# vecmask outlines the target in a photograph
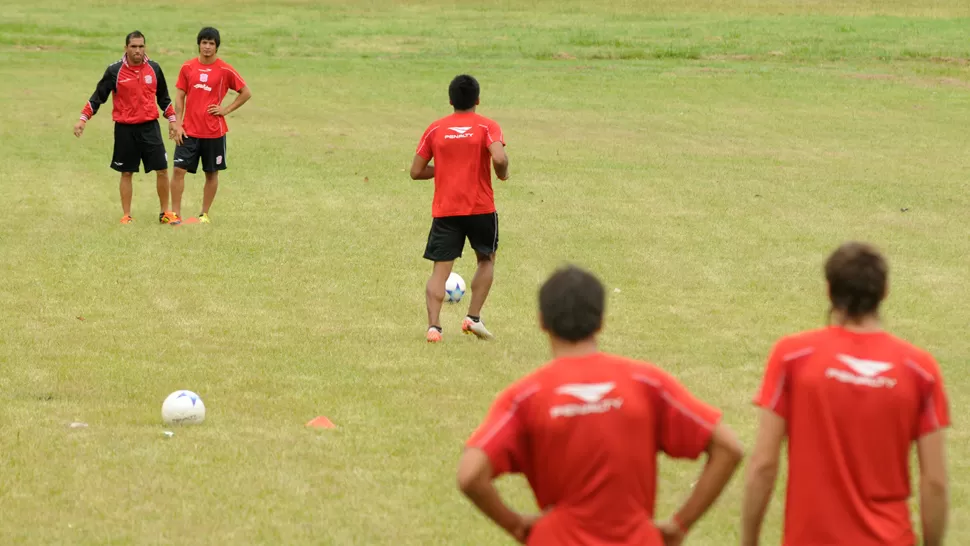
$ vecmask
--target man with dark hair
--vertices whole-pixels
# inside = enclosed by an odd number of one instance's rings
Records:
[[[470,438],[460,459],[457,478],[460,489],[485,515],[520,542],[538,545],[576,545],[601,544],[646,546],[677,545],[720,495],[742,458],[742,448],[731,429],[720,422],[721,411],[697,399],[672,376],[652,365],[600,352],[596,338],[602,324],[605,301],[604,286],[591,274],[573,266],[557,270],[539,290],[540,324],[549,337],[554,360],[512,385],[497,397],[486,418]],[[662,452],[673,458],[695,459],[707,452],[707,463],[684,505],[667,521],[654,523],[658,454]],[[505,473],[524,473],[543,512],[541,516],[522,515],[512,511],[501,499],[491,482]]]
[[[142,163],[145,172],[156,171],[157,192],[160,204],[159,222],[167,223],[174,219],[174,214],[169,211],[169,190],[166,152],[158,121],[158,108],[162,110],[169,123],[169,136],[174,136],[175,111],[170,99],[163,72],[159,64],[149,59],[146,53],[145,36],[137,29],[126,36],[125,53],[121,60],[108,66],[91,97],[82,110],[79,121],[74,125],[74,134],[81,138],[87,122],[113,94],[114,146],[110,167],[121,173],[120,186],[121,203],[123,211],[122,224],[132,224],[131,208],[133,175]]]
[[[475,109],[480,103],[480,86],[473,76],[459,75],[449,84],[449,97],[455,113],[432,123],[422,135],[409,173],[413,180],[434,179],[433,219],[423,258],[434,262],[432,274],[426,286],[426,301],[428,317],[427,342],[439,342],[442,338],[440,312],[445,294],[445,283],[451,272],[454,261],[462,255],[466,237],[477,257],[477,269],[471,283],[471,299],[468,312],[462,323],[462,331],[482,339],[493,339],[481,320],[481,311],[493,281],[495,257],[498,243],[498,220],[491,180],[491,166],[500,180],[508,180],[508,162],[501,128],[495,121],[477,114]]]
[[[253,96],[246,83],[233,67],[218,57],[221,40],[218,30],[211,27],[204,27],[197,35],[199,56],[188,61],[181,68],[177,82],[176,103],[177,121],[174,139],[177,145],[173,163],[175,167],[171,184],[173,208],[176,218],[171,224],[176,225],[181,224],[181,203],[186,172],[196,174],[200,160],[205,176],[202,210],[195,222],[210,223],[208,213],[217,192],[219,180],[219,171],[227,168],[227,150],[226,135],[228,128],[225,117],[243,105]],[[228,107],[222,107],[222,102],[229,88],[239,94]]]
[[[929,353],[882,330],[878,310],[888,291],[888,268],[885,258],[871,245],[851,241],[834,250],[824,266],[832,325],[783,337],[775,344],[767,363],[760,388],[754,400],[760,411],[760,421],[755,446],[748,466],[742,512],[742,546],[758,546],[761,528],[777,475],[782,443],[788,438],[788,478],[784,520],[784,545],[842,544],[856,546],[908,546],[917,544],[909,509],[911,449],[915,443],[920,472],[920,510],[923,546],[943,545],[948,509],[944,429],[950,425],[948,401],[939,365]]]

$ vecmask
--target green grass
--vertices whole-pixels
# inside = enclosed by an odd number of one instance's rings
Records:
[[[848,237],[868,239],[887,251],[893,288],[884,313],[888,328],[935,353],[944,371],[956,426],[949,437],[953,508],[949,544],[970,543],[970,440],[961,420],[968,412],[968,283],[966,124],[970,108],[966,2],[712,2],[448,2],[195,2],[135,9],[118,1],[33,3],[14,0],[0,14],[0,150],[6,206],[0,225],[0,544],[508,544],[454,489],[454,468],[461,447],[500,388],[547,360],[547,348],[535,324],[535,288],[555,266],[570,260],[595,269],[611,290],[604,349],[657,362],[718,407],[750,446],[756,419],[750,401],[771,343],[781,334],[822,324],[825,306],[820,267],[826,254]],[[204,23],[223,31],[222,56],[239,70],[255,93],[251,102],[229,118],[229,163],[208,226],[158,227],[153,176],[136,175],[135,226],[118,226],[117,176],[110,170],[111,106],[106,105],[78,141],[70,129],[105,66],[121,56],[124,34],[139,27],[172,84]],[[457,335],[462,308],[446,308],[444,345],[424,344],[423,285],[431,267],[420,258],[430,220],[431,183],[411,182],[405,173],[426,123],[448,112],[446,83],[465,70],[483,82],[482,112],[504,126],[512,162],[512,179],[496,188],[502,228],[496,282],[484,316],[499,340],[487,345]],[[163,438],[158,409],[167,394],[182,387],[200,392],[209,410],[205,425]],[[741,482],[739,478],[695,531],[691,544],[719,546],[736,540]],[[664,516],[684,497],[697,465],[663,461],[659,505]],[[500,482],[518,508],[534,508],[523,479]],[[766,544],[779,542],[780,487],[765,532]],[[201,202],[200,175],[187,179],[186,213]],[[339,425],[332,431],[306,431],[303,423],[322,413]],[[466,258],[456,268],[468,280],[475,265]]]

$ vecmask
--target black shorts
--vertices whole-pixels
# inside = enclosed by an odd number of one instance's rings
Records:
[[[143,164],[145,173],[155,170],[165,170],[167,166],[167,156],[158,121],[154,120],[149,122],[134,124],[115,123],[114,130],[114,146],[113,155],[110,167],[118,172],[139,172],[139,162]]]
[[[176,147],[174,155],[173,166],[194,174],[197,172],[199,162],[201,158],[203,171],[207,173],[226,169],[226,134],[218,138],[206,138],[184,137],[181,144]]]
[[[424,258],[437,262],[452,261],[462,256],[466,236],[472,248],[476,253],[488,255],[496,253],[498,244],[498,216],[497,212],[477,215],[442,217],[434,218],[428,238]]]

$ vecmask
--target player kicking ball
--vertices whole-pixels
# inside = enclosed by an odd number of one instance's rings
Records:
[[[507,180],[509,162],[501,129],[496,122],[475,113],[479,104],[480,86],[476,79],[468,75],[459,75],[450,82],[449,95],[455,113],[432,123],[425,131],[418,146],[410,172],[412,180],[434,180],[433,219],[423,258],[434,262],[432,274],[426,287],[428,321],[427,342],[438,342],[442,340],[440,313],[445,295],[445,284],[452,270],[454,261],[462,256],[466,237],[477,257],[477,269],[471,283],[471,299],[468,312],[462,323],[462,331],[486,340],[495,337],[486,328],[480,316],[494,277],[494,265],[498,242],[498,219],[491,181],[491,166],[500,180]]]
[[[243,79],[228,63],[218,57],[218,50],[221,43],[220,34],[216,28],[206,27],[199,32],[197,38],[199,56],[186,62],[181,68],[176,85],[176,108],[177,119],[174,137],[177,146],[175,151],[173,163],[174,169],[171,185],[172,207],[177,219],[169,223],[176,225],[181,224],[181,203],[186,172],[196,174],[200,160],[205,176],[202,210],[197,220],[202,223],[210,223],[208,213],[217,192],[219,180],[219,171],[227,169],[227,150],[226,135],[228,128],[225,117],[246,103],[253,95]],[[223,107],[222,102],[229,88],[239,93],[229,106]]]

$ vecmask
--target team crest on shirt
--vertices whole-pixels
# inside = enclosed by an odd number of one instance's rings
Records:
[[[872,388],[894,388],[897,383],[897,379],[881,376],[894,367],[891,363],[879,361],[863,359],[839,353],[835,358],[850,370],[841,369],[833,367],[826,369],[825,377],[844,383],[864,386]]]
[[[149,84],[148,85],[152,84],[153,79],[151,75],[146,75],[144,78],[145,84]]]
[[[559,386],[555,391],[557,394],[568,395],[580,400],[584,403],[573,403],[554,406],[549,409],[551,418],[564,417],[573,417],[585,415],[605,413],[622,407],[623,402],[622,398],[604,398],[616,387],[614,382],[606,383],[578,384],[567,384]]]

